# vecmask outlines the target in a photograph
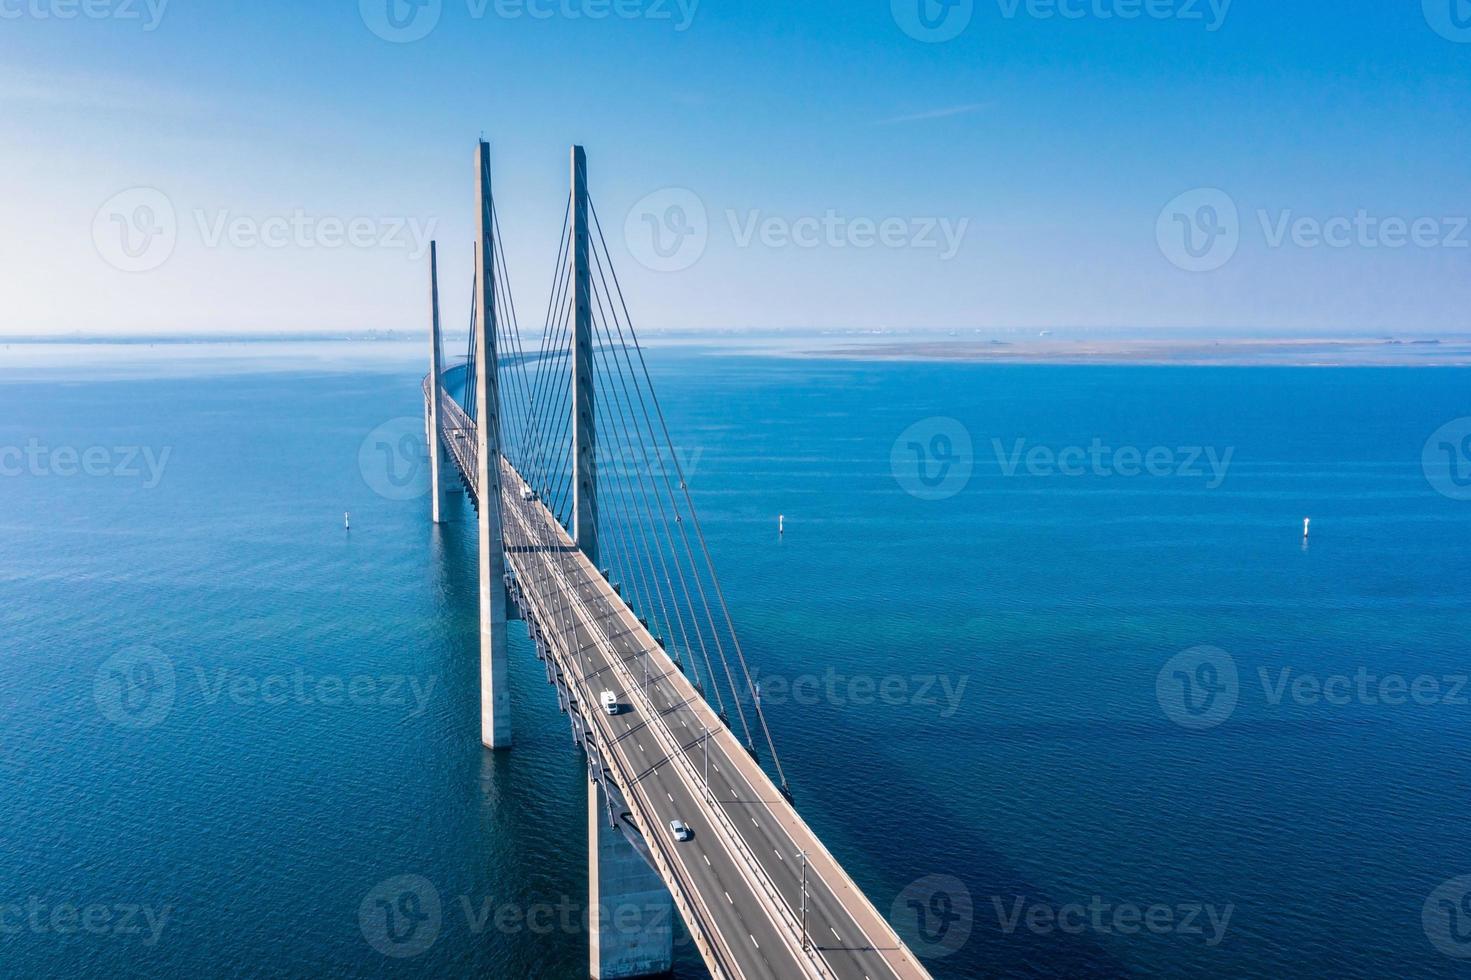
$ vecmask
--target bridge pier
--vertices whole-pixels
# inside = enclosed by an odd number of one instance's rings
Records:
[[[598,781],[588,779],[589,928],[590,976],[595,980],[624,980],[630,978],[662,976],[672,972],[675,905],[666,885],[634,843],[623,832],[610,826],[607,794]],[[625,811],[624,800],[614,798],[614,810],[621,815]]]

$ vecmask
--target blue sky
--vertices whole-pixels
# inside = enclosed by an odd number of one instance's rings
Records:
[[[491,139],[505,245],[526,328],[547,296],[565,200],[570,142],[588,147],[591,188],[639,324],[649,328],[1170,327],[1298,332],[1467,330],[1471,283],[1471,0],[944,0],[806,0],[424,0],[223,3],[180,0],[17,0],[0,0],[0,277],[0,333],[422,330],[427,277],[420,239],[439,238],[451,324],[463,319],[469,295],[474,139]],[[385,17],[392,2],[411,36],[405,42]]]

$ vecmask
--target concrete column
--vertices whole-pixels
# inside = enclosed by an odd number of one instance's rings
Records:
[[[494,304],[495,258],[489,144],[481,140],[477,152],[477,199],[480,239],[476,267],[477,315],[475,324],[477,352],[477,458],[479,562],[479,592],[482,741],[485,746],[497,750],[511,745],[504,545],[501,511],[501,492],[497,326],[498,312]]]
[[[441,357],[441,325],[437,271],[437,242],[431,242],[430,250],[431,322],[430,392],[426,410],[428,447],[431,483],[431,499],[432,521],[436,524],[442,523],[442,509],[443,499],[442,474],[446,459],[440,434],[440,409],[442,368]]]
[[[572,538],[594,566],[598,567],[595,401],[591,282],[586,157],[583,147],[575,145],[572,149],[571,261],[573,312],[571,363],[572,370],[573,506]]]
[[[607,798],[600,784],[590,779],[588,795],[588,839],[590,902],[590,976],[596,980],[659,976],[672,971],[675,905],[667,886],[632,842],[609,824]],[[625,808],[621,799],[615,799],[616,811],[621,814]]]

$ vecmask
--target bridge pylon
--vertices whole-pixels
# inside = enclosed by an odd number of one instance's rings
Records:
[[[481,139],[476,156],[479,243],[475,271],[476,315],[473,327],[476,349],[476,468],[479,493],[478,520],[479,609],[482,743],[490,749],[509,748],[512,740],[510,710],[504,539],[501,509],[501,445],[498,364],[494,217],[489,144]]]
[[[572,536],[578,547],[595,567],[600,567],[598,540],[596,397],[594,370],[594,348],[586,154],[583,147],[574,145],[571,150],[571,219],[569,223],[573,307],[571,339],[572,442],[573,478]]]
[[[426,415],[431,491],[431,516],[434,524],[441,524],[444,498],[442,480],[448,460],[439,434],[441,430],[440,416],[442,393],[442,342],[437,263],[437,242],[431,241],[430,246],[431,350],[428,396],[426,400]]]

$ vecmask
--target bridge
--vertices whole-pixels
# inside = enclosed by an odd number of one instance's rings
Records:
[[[594,979],[657,976],[671,971],[676,912],[715,978],[837,978],[866,980],[930,976],[797,812],[671,439],[588,191],[586,153],[574,146],[564,227],[539,350],[529,356],[522,346],[493,196],[489,145],[481,140],[475,158],[479,236],[470,309],[470,341],[463,365],[447,366],[441,323],[437,244],[430,251],[431,356],[424,387],[434,521],[455,480],[474,503],[478,526],[482,742],[495,751],[512,745],[507,662],[507,624],[522,620],[588,767],[590,974]],[[753,732],[757,734],[776,779],[767,772]]]

